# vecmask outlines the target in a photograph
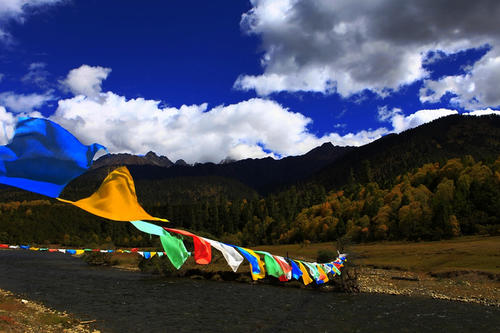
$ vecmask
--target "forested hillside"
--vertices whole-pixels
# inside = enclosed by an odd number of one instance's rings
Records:
[[[426,164],[417,170],[397,177],[393,186],[385,189],[373,182],[364,185],[353,184],[344,191],[334,191],[329,194],[324,202],[303,210],[286,230],[281,231],[280,242],[325,241],[334,240],[344,235],[355,241],[396,240],[436,240],[460,235],[481,234],[500,234],[500,154],[495,162],[488,164],[477,162],[470,156],[452,159],[443,164],[435,163]]]
[[[211,164],[194,167],[175,166],[167,168],[145,165],[128,166],[135,180],[139,201],[151,215],[168,218],[173,226],[244,245],[331,240],[346,236],[357,242],[386,239],[439,239],[461,234],[498,233],[500,202],[499,184],[500,116],[473,117],[453,116],[437,120],[400,134],[390,135],[365,146],[342,151],[340,155],[329,146],[322,146],[303,157],[294,157],[273,167],[275,173],[290,167],[289,174],[295,175],[285,182],[287,173],[283,171],[277,183],[266,181],[252,182],[259,174],[263,174],[271,161],[267,159],[238,161],[231,167]],[[120,246],[138,246],[151,245],[151,241],[127,223],[106,221],[71,206],[28,192],[4,186],[0,193],[0,242],[19,243],[61,243],[68,245],[104,244]],[[80,199],[93,193],[114,166],[105,166],[86,173],[69,184],[60,197],[72,200]],[[321,154],[333,153],[335,161],[308,179],[297,181],[297,172],[311,163],[322,159]],[[274,184],[273,190],[265,195],[261,193],[263,184]]]

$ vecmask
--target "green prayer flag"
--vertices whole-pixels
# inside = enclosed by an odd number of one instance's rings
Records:
[[[182,266],[189,256],[190,254],[186,249],[182,240],[169,234],[166,230],[160,237],[161,242],[165,252],[168,257],[175,268],[178,269]]]
[[[263,254],[264,256],[264,260],[267,273],[267,274],[275,277],[278,278],[286,274],[284,272],[276,260],[270,253],[263,251],[255,251],[256,253]]]
[[[190,255],[190,254],[186,249],[182,240],[169,234],[168,232],[161,227],[154,224],[142,221],[130,221],[134,226],[141,231],[147,233],[160,236],[160,239],[165,252],[168,257],[175,268],[178,269],[181,267]]]

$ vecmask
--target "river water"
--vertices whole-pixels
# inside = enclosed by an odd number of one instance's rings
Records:
[[[64,254],[13,250],[2,250],[0,254],[0,287],[30,299],[42,302],[52,308],[72,313],[82,320],[96,320],[94,327],[104,332],[294,332],[474,332],[500,332],[500,308],[423,298],[387,295],[359,294],[347,294],[290,288],[259,284],[251,284],[184,279],[168,279],[146,274],[89,266],[79,259]]]

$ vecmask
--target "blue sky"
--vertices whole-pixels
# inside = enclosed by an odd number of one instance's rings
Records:
[[[4,133],[0,137],[4,145],[12,133],[17,117],[26,115],[46,117],[63,125],[85,143],[98,142],[107,146],[111,152],[145,153],[151,150],[175,160],[181,158],[191,163],[266,156],[279,157],[302,154],[326,141],[339,145],[362,145],[389,133],[399,132],[452,113],[473,114],[498,113],[500,102],[500,33],[496,23],[500,18],[500,3],[496,1],[415,0],[402,2],[397,0],[364,1],[296,0],[173,1],[89,0],[4,0],[0,5],[0,119]]]

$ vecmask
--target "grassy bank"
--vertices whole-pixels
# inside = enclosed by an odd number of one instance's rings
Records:
[[[360,266],[365,266],[377,268],[401,270],[430,273],[439,273],[449,271],[473,271],[496,274],[500,274],[500,236],[490,237],[472,236],[470,237],[462,237],[450,240],[430,242],[389,242],[365,244],[356,244],[348,246],[344,251],[349,252],[350,261]],[[274,245],[257,247],[257,249],[264,249],[274,254],[283,255],[310,260],[315,260],[318,252],[325,249],[336,250],[335,243],[317,243],[310,244]]]
[[[350,253],[348,264],[354,267],[358,274],[358,282],[361,292],[371,292],[431,297],[500,306],[500,236],[491,237],[473,236],[434,242],[390,242],[367,244],[356,244],[348,246],[345,250]],[[276,254],[313,260],[321,249],[335,249],[335,245],[331,243],[318,244],[282,245],[261,247]]]

